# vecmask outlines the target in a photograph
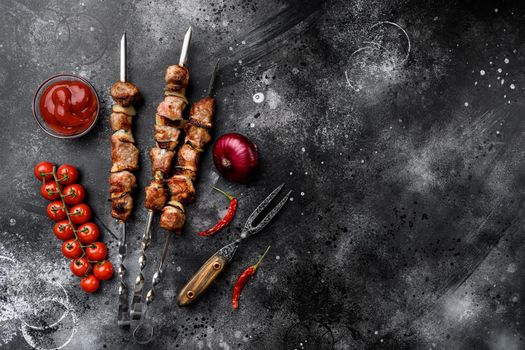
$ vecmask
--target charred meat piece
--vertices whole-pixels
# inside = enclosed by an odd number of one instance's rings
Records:
[[[165,175],[168,175],[170,168],[171,162],[175,154],[173,151],[169,151],[164,149],[156,148],[152,148],[149,152],[152,165],[152,171],[154,175],[158,171]]]
[[[132,191],[133,188],[136,187],[136,179],[135,175],[128,171],[121,171],[119,172],[111,173],[109,178],[110,186],[110,193],[126,193]]]
[[[183,119],[182,114],[184,108],[186,104],[185,100],[177,96],[166,96],[162,102],[159,105],[157,109],[157,114],[173,121],[178,121]]]
[[[182,128],[186,125],[187,121],[187,120],[182,119],[173,121],[157,114],[156,115],[156,125],[163,126],[168,126],[176,128]]]
[[[133,143],[135,142],[132,133],[129,131],[121,130],[117,130],[112,136],[112,142],[117,140],[122,142]]]
[[[124,170],[138,170],[138,164],[139,152],[136,146],[129,140],[133,140],[131,134],[124,132],[118,131],[113,134],[111,139],[112,143],[112,164],[111,173],[118,172]]]
[[[192,181],[196,179],[196,174],[200,157],[200,152],[195,149],[190,145],[186,143],[179,149],[177,157],[177,162],[176,167],[177,169],[176,174],[187,174]]]
[[[167,182],[171,195],[171,200],[174,200],[184,204],[193,202],[196,192],[193,183],[189,177],[182,175],[173,175]]]
[[[127,221],[131,214],[133,206],[133,198],[129,193],[126,192],[122,193],[111,193],[112,209],[112,217],[123,221]]]
[[[193,181],[195,180],[197,175],[196,171],[191,170],[191,169],[180,167],[175,167],[174,174],[177,175],[181,175],[186,177],[192,180]]]
[[[166,71],[165,79],[166,83],[166,90],[175,91],[179,91],[186,88],[189,82],[189,72],[187,68],[183,66],[179,65],[174,65],[168,67]]]
[[[185,219],[185,215],[183,206],[179,203],[175,201],[171,201],[162,209],[162,213],[160,219],[160,226],[164,229],[178,233],[180,233],[184,225]]]
[[[154,136],[155,140],[160,148],[171,150],[171,151],[175,149],[178,143],[178,139],[180,134],[180,130],[174,127],[163,125],[154,125]]]
[[[113,131],[123,130],[128,131],[132,130],[131,129],[132,120],[132,116],[128,115],[124,113],[114,112],[112,112],[110,116],[110,125]]]
[[[113,84],[111,88],[110,93],[113,98],[118,104],[126,107],[131,105],[139,101],[141,97],[140,98],[140,93],[138,89],[134,84],[127,82],[118,81]]]
[[[146,195],[145,206],[148,209],[159,211],[163,208],[167,200],[168,196],[168,192],[164,185],[163,180],[153,180],[150,185],[145,188]]]
[[[192,124],[187,124],[185,128],[186,134],[186,142],[190,143],[193,147],[200,150],[209,142],[211,141],[211,136],[208,130],[204,128],[196,126]]]
[[[190,112],[190,123],[200,127],[209,128],[213,127],[212,126],[213,115],[215,111],[215,99],[211,97],[205,97],[192,105]]]

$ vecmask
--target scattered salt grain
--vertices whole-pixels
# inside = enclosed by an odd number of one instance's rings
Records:
[[[253,101],[256,103],[262,103],[264,101],[265,97],[263,93],[260,92],[253,95]]]

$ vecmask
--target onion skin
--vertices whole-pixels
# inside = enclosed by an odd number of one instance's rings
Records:
[[[228,181],[240,183],[246,182],[254,173],[258,166],[259,159],[256,145],[246,137],[237,133],[229,133],[219,137],[215,143],[213,149],[213,159],[215,166],[220,174],[224,176]]]

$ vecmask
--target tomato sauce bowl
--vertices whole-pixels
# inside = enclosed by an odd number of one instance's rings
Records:
[[[44,81],[38,88],[35,93],[32,106],[33,114],[40,127],[48,134],[54,137],[63,139],[80,137],[88,133],[95,125],[99,115],[100,108],[100,104],[98,96],[92,84],[82,77],[72,74],[65,73],[53,76]]]

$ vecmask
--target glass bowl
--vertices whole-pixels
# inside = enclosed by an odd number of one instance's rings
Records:
[[[63,139],[69,139],[81,137],[89,132],[94,126],[99,118],[100,108],[100,102],[96,90],[90,82],[79,76],[68,73],[61,73],[53,76],[45,80],[37,89],[33,98],[32,109],[34,117],[41,129],[51,136]],[[96,114],[92,122],[83,129],[74,134],[65,134],[51,128],[42,117],[40,107],[40,100],[45,90],[52,84],[59,81],[78,81],[84,83],[91,91],[95,97],[97,106]]]

